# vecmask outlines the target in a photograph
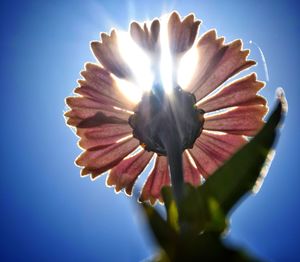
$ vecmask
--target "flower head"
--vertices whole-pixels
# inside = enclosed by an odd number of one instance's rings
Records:
[[[262,119],[267,111],[266,100],[256,93],[265,85],[256,79],[257,74],[253,73],[223,86],[224,82],[241,71],[253,66],[255,62],[247,59],[250,50],[242,50],[242,40],[236,40],[228,44],[224,44],[224,38],[218,37],[214,29],[205,33],[195,43],[200,23],[192,14],[183,19],[174,11],[168,18],[166,30],[163,30],[163,23],[157,19],[143,25],[133,22],[130,26],[130,38],[149,58],[150,70],[153,75],[152,89],[144,92],[138,103],[132,102],[120,87],[120,80],[140,85],[133,69],[129,66],[130,62],[125,60],[120,49],[120,37],[117,31],[113,30],[110,35],[101,34],[101,41],[92,42],[91,47],[100,64],[86,64],[85,70],[81,72],[83,79],[78,81],[79,85],[73,92],[78,95],[66,98],[66,102],[70,109],[66,114],[67,124],[76,128],[76,133],[80,137],[79,145],[84,151],[76,160],[76,164],[82,168],[81,172],[82,176],[90,175],[93,179],[108,171],[107,185],[114,186],[116,191],[124,190],[131,196],[133,187],[138,177],[153,159],[154,165],[142,189],[140,200],[144,201],[149,200],[154,204],[157,199],[161,200],[160,192],[162,187],[171,183],[165,144],[162,138],[172,132],[177,132],[178,142],[183,154],[183,171],[184,181],[195,186],[200,185],[202,178],[206,179],[236,151],[247,142],[246,137],[255,135],[264,123]],[[178,68],[181,60],[192,47],[197,52],[197,63],[192,77],[187,85],[181,88],[178,83]],[[168,94],[163,90],[162,76],[159,68],[166,49],[162,39],[168,35],[167,49],[171,60],[170,69],[172,73],[172,94]]]

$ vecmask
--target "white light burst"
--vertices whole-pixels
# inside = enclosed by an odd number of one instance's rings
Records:
[[[187,87],[192,78],[198,61],[198,53],[195,46],[190,49],[181,59],[179,63],[174,63],[169,47],[168,28],[168,23],[169,15],[163,15],[160,19],[161,28],[160,35],[161,56],[158,71],[160,75],[158,77],[151,69],[151,59],[133,40],[128,32],[120,31],[117,32],[119,50],[122,57],[126,62],[132,71],[134,75],[133,81],[129,81],[117,78],[116,80],[120,89],[124,94],[127,97],[132,101],[138,103],[141,99],[143,93],[151,90],[153,84],[162,84],[163,88],[165,89],[166,93],[171,94],[174,87],[174,80],[184,89]],[[178,65],[177,71],[174,66]],[[154,81],[159,81],[159,83],[154,83]]]
[[[194,46],[184,54],[179,64],[179,67],[177,72],[178,76],[177,77],[177,81],[180,87],[184,89],[188,86],[195,72],[196,67],[198,62],[198,51],[196,47]]]

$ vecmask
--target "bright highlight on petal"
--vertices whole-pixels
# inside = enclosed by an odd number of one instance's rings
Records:
[[[168,21],[169,17],[168,15],[164,15],[161,19],[161,31],[160,35],[161,53],[160,68],[160,72],[161,82],[166,92],[167,93],[171,93],[173,88],[173,63],[171,54],[169,46],[168,29]]]
[[[139,103],[142,97],[144,90],[137,85],[127,80],[115,77],[115,81],[117,82],[117,85],[120,90],[126,97],[128,99],[134,103],[135,104]]]
[[[121,89],[128,98],[132,101],[138,102],[140,100],[142,92],[149,91],[152,87],[154,79],[154,75],[151,71],[151,60],[147,55],[133,40],[127,32],[118,32],[117,39],[118,37],[118,45],[120,53],[123,58],[128,64],[133,73],[134,77],[133,82],[130,86],[128,82],[121,80]]]
[[[192,47],[189,51],[187,51],[181,59],[177,73],[177,81],[180,87],[184,89],[188,86],[195,72],[198,60],[198,51],[196,47]]]

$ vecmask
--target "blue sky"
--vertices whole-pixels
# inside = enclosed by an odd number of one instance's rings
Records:
[[[273,107],[276,87],[284,87],[289,104],[289,111],[270,171],[261,190],[257,195],[248,197],[232,215],[229,240],[246,247],[259,257],[275,261],[300,258],[297,242],[300,234],[299,183],[299,104],[300,94],[299,79],[299,35],[300,30],[299,7],[296,1],[127,1],[103,1],[89,0],[84,1],[7,1],[1,1],[0,45],[2,52],[0,61],[1,75],[1,104],[2,120],[0,132],[2,140],[0,149],[2,166],[0,188],[1,223],[0,228],[1,240],[0,257],[1,261],[83,261],[140,261],[154,253],[155,247],[135,204],[134,200],[128,198],[123,194],[115,194],[113,190],[105,187],[105,175],[93,182],[88,178],[80,178],[78,168],[72,163],[80,151],[76,145],[77,139],[64,123],[63,114],[65,97],[71,94],[85,62],[94,60],[89,47],[89,42],[98,38],[99,32],[109,31],[112,27],[126,29],[132,19],[141,21],[159,16],[176,8],[183,16],[193,11],[203,22],[200,33],[215,27],[219,34],[225,36],[227,41],[239,38],[244,39],[244,47],[252,49],[251,58],[259,61],[255,70],[261,80],[267,80],[259,49],[248,41],[253,40],[260,46],[266,59],[270,80],[262,93]]]

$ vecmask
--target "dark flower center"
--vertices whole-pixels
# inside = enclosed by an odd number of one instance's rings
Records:
[[[170,137],[175,138],[179,145],[181,152],[188,148],[192,148],[195,141],[199,136],[201,134],[204,121],[203,115],[204,111],[195,107],[196,100],[194,95],[181,89],[179,86],[173,89],[173,91],[171,95],[165,93],[160,85],[158,85],[153,87],[151,92],[144,94],[133,115],[129,118],[128,122],[133,129],[133,136],[140,140],[141,145],[148,151],[152,151],[162,155],[167,155],[166,145],[165,141]]]

